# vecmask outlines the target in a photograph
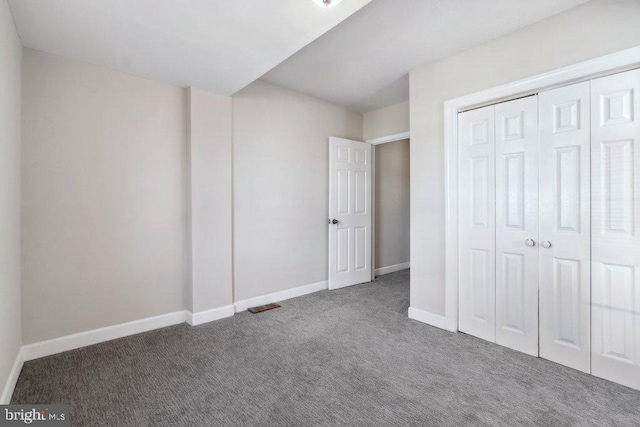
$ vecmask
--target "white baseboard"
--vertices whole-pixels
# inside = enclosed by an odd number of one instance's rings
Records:
[[[192,313],[185,310],[87,331],[22,346],[18,354],[6,384],[0,397],[0,404],[9,403],[24,362],[103,342],[174,325],[186,322],[193,326],[232,316],[237,312],[243,311],[251,307],[280,301],[328,289],[328,281],[320,282],[239,301],[231,305],[196,313]]]
[[[184,310],[178,312],[170,313],[111,326],[78,333],[57,338],[50,340],[22,346],[24,361],[27,361],[75,349],[111,340],[152,330],[186,322],[186,313]]]
[[[444,316],[432,313],[412,307],[409,307],[408,312],[408,318],[425,323],[430,325],[436,327],[450,331],[457,332],[457,327],[450,322],[450,320]]]
[[[23,354],[23,350],[24,349],[20,348],[17,353],[16,358],[13,365],[3,389],[2,394],[0,397],[0,405],[4,405],[9,404],[19,377],[22,367],[24,363]]]
[[[328,281],[324,281],[315,283],[264,295],[255,297],[240,301],[234,303],[236,313],[246,310],[251,307],[263,305],[277,302],[328,289]]]
[[[380,268],[375,269],[375,275],[376,277],[382,275],[391,273],[403,270],[408,269],[410,268],[410,264],[411,263],[407,262],[406,263],[402,263]]]
[[[233,305],[229,305],[218,308],[195,313],[188,311],[186,313],[186,322],[190,325],[195,326],[221,319],[233,316],[235,312]]]

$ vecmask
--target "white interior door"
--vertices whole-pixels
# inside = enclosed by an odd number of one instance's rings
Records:
[[[330,137],[329,142],[329,281],[329,290],[371,281],[372,273],[371,237],[372,233],[372,155],[371,144],[334,137]]]
[[[495,107],[490,106],[458,114],[459,142],[459,230],[460,234],[459,249],[459,330],[474,336],[495,342],[495,133],[494,129]]]
[[[539,269],[537,241],[538,237],[538,116],[537,95],[495,105],[496,129],[496,305],[496,343],[538,357],[538,285]]]
[[[593,80],[591,90],[592,162],[592,373],[597,376],[640,389],[640,69]]]
[[[590,372],[590,332],[591,288],[590,265],[591,249],[590,194],[590,82],[584,82],[539,94],[540,146],[540,345],[540,357],[586,372]]]

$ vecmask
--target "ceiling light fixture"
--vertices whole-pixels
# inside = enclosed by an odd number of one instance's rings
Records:
[[[328,8],[336,6],[341,3],[342,0],[313,0],[317,5],[324,8]]]

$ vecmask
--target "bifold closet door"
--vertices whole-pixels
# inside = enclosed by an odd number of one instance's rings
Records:
[[[591,119],[592,133],[592,315],[592,374],[607,379],[635,388],[640,390],[640,69],[593,80],[591,89],[592,111]]]
[[[537,95],[495,105],[496,129],[496,313],[496,343],[538,357],[538,278],[539,274],[538,255],[538,116]]]
[[[459,175],[459,257],[459,331],[491,341],[495,341],[495,159],[495,106],[489,106],[483,108],[462,113],[458,115]]]
[[[590,245],[591,236],[590,221],[590,82],[585,82],[539,94],[540,164],[540,292],[540,357],[586,372],[590,372],[590,312],[591,308]]]

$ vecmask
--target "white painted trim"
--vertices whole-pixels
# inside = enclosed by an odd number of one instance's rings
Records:
[[[458,317],[458,205],[457,182],[458,173],[457,126],[457,118],[458,112],[504,101],[550,89],[592,79],[601,76],[640,67],[640,46],[614,53],[500,86],[446,101],[444,107],[445,157],[445,198],[446,244],[445,312],[446,324],[456,326],[452,329],[457,331]]]
[[[411,263],[407,262],[406,263],[402,263],[384,267],[379,268],[375,270],[375,276],[378,276],[387,274],[403,270],[408,269],[410,268],[410,264]]]
[[[430,325],[436,327],[454,332],[457,332],[457,324],[458,323],[454,324],[448,320],[445,316],[439,315],[422,310],[413,307],[409,307],[408,312],[408,318],[425,323]]]
[[[185,310],[87,331],[22,346],[8,382],[3,393],[2,398],[7,393],[11,384],[11,393],[24,362],[107,341],[149,331],[179,324],[185,322],[194,326],[232,316],[237,312],[242,311],[250,307],[288,299],[328,289],[328,281],[320,282],[253,298],[215,309],[194,313]]]
[[[410,139],[410,131],[400,133],[386,136],[368,140],[364,141],[373,145],[377,145],[387,143],[398,141],[406,139]]]
[[[21,346],[16,355],[16,358],[13,365],[6,382],[1,396],[0,397],[0,405],[4,405],[9,404],[12,396],[24,363],[23,354],[23,350]]]
[[[282,301],[328,289],[328,281],[323,281],[315,283],[268,294],[255,297],[244,300],[238,301],[234,303],[236,313],[241,312],[248,309],[248,308]]]
[[[22,349],[24,361],[27,361],[63,352],[99,343],[177,324],[184,323],[186,319],[186,311],[183,310],[178,312],[170,313],[120,324],[73,334],[45,341],[23,346]]]
[[[186,323],[192,326],[195,326],[233,316],[235,312],[233,305],[229,305],[218,308],[208,310],[200,312],[194,313],[186,310]]]
[[[377,274],[375,257],[377,244],[376,225],[376,217],[377,213],[376,204],[376,148],[374,144],[371,149],[371,190],[370,194],[372,219],[371,236],[371,249],[370,253],[371,269],[371,281],[375,280]]]

